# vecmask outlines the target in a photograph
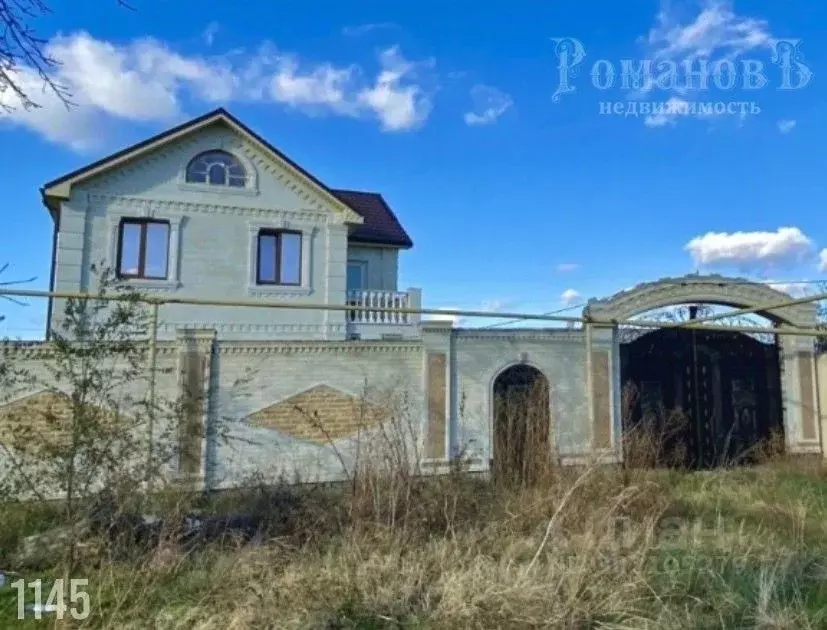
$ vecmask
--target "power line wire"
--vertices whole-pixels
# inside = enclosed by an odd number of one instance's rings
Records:
[[[752,280],[726,280],[722,284],[731,285],[754,285],[756,284],[769,286],[778,285],[808,285],[827,284],[827,279],[775,280]],[[560,314],[570,310],[586,308],[588,302],[579,304],[541,313],[542,316],[548,316]],[[523,319],[512,319],[502,322],[498,322],[484,326],[478,327],[481,329],[488,329],[500,327],[524,321]],[[687,284],[687,279],[666,279],[664,280],[653,281],[659,284]],[[632,290],[636,287],[631,287],[628,291]],[[619,291],[614,293],[620,293],[625,291]]]
[[[560,314],[570,310],[584,308],[588,303],[582,303],[551,311],[541,313],[542,316],[550,316]],[[480,327],[480,329],[488,329],[507,325],[513,323],[518,323],[524,321],[523,319],[513,319],[502,322],[496,322],[496,323]]]

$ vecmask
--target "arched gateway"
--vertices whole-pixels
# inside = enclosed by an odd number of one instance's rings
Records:
[[[653,330],[628,343],[619,343],[617,334],[613,334],[615,369],[610,370],[614,389],[614,428],[627,430],[644,419],[683,451],[684,463],[698,468],[745,459],[756,444],[777,430],[783,432],[788,452],[820,452],[816,399],[813,336],[778,335],[775,343],[763,343],[740,332],[693,330],[689,328],[666,328]],[[621,323],[643,313],[670,306],[701,303],[752,309],[778,326],[811,328],[816,325],[816,305],[808,303],[780,306],[792,298],[766,285],[717,275],[693,275],[645,283],[602,300],[591,300],[583,314],[596,322]],[[613,333],[616,328],[593,327],[594,337]],[[599,419],[594,418],[595,430],[599,432]]]
[[[740,278],[730,278],[719,275],[690,275],[676,278],[665,278],[652,282],[643,283],[601,300],[591,300],[584,310],[584,315],[600,320],[622,321],[643,313],[667,306],[696,303],[702,303],[745,308],[754,308],[764,305],[778,304],[790,301],[790,296],[769,286]],[[773,321],[799,327],[814,327],[817,320],[816,306],[812,302],[759,311],[759,314]]]

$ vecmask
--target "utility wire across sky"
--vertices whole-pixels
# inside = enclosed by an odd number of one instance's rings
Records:
[[[758,284],[771,286],[778,285],[823,285],[827,284],[827,279],[803,279],[799,280],[783,280],[779,281],[763,280],[726,281],[728,285],[743,285]],[[572,310],[585,308],[588,304],[588,302],[581,303],[541,313],[544,316],[561,314]],[[487,329],[496,328],[525,321],[521,319],[513,319],[499,322],[479,327],[482,329]],[[669,280],[657,281],[661,284],[682,284],[687,281],[679,279],[667,279]]]

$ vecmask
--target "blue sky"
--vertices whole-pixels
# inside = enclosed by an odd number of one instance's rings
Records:
[[[48,288],[51,222],[39,199],[39,187],[46,181],[190,117],[222,105],[332,187],[382,191],[409,231],[416,247],[402,256],[399,285],[422,287],[425,306],[543,312],[579,304],[647,280],[697,271],[725,273],[776,282],[824,277],[827,228],[822,212],[827,185],[821,160],[827,138],[820,70],[826,58],[827,4],[810,0],[796,2],[580,1],[485,3],[455,1],[314,3],[255,1],[212,5],[188,0],[166,3],[132,0],[133,12],[107,0],[83,3],[54,2],[53,13],[34,24],[61,65],[57,75],[72,88],[76,106],[68,112],[48,93],[42,93],[25,66],[18,75],[43,107],[32,114],[16,109],[0,115],[0,143],[7,158],[0,179],[5,194],[0,248],[8,279],[36,276],[30,287]],[[699,58],[733,61],[740,87],[744,60],[763,62],[767,85],[760,89],[686,89],[685,75],[647,91],[621,87],[621,59],[683,62]],[[813,76],[801,89],[779,90],[783,72],[771,59],[777,40],[800,39],[798,51]],[[560,84],[554,38],[575,38],[586,55],[570,83],[576,90],[551,99]],[[2,332],[30,336],[42,328],[42,308],[35,304],[27,308],[3,307],[9,317]],[[592,82],[591,67],[603,58],[618,72],[612,87],[600,91]],[[633,102],[669,103],[674,115],[623,115]],[[708,116],[696,104],[719,102],[729,112]],[[616,102],[621,114],[601,114],[600,102]],[[16,105],[8,91],[0,96],[5,104]]]

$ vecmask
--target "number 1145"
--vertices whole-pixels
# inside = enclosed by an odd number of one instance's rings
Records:
[[[63,619],[67,612],[76,620],[82,620],[88,617],[90,610],[90,601],[89,594],[85,589],[88,585],[88,579],[69,579],[68,602],[64,579],[55,580],[44,602],[44,582],[40,578],[27,582],[20,578],[9,585],[17,591],[17,615],[19,620],[23,620],[26,616],[26,592],[27,588],[33,591],[33,605],[27,609],[33,613],[34,619],[41,619],[44,612],[54,612],[58,619]]]

